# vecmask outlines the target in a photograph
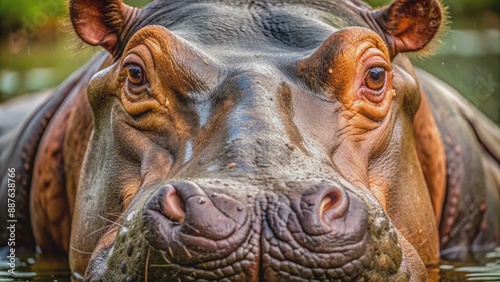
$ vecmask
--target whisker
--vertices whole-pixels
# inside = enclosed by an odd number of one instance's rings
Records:
[[[112,226],[112,224],[108,224],[110,225],[107,225],[101,228],[95,230],[88,234],[86,235],[88,236],[92,235],[98,232],[108,228],[111,226]]]
[[[180,270],[177,270],[176,272],[172,274],[171,278],[172,278],[176,277],[178,280],[179,281],[180,281],[179,279],[178,276],[179,272],[180,274]]]
[[[113,213],[109,212],[111,213],[106,213],[104,214],[114,216],[124,219],[122,218],[126,218],[125,217],[123,213]]]
[[[419,231],[415,231],[412,233],[408,233],[404,234],[405,238],[409,238],[417,234],[418,232]],[[409,232],[408,230],[407,232]]]
[[[72,246],[70,246],[71,249],[79,253],[84,254],[90,255],[94,253],[92,252],[87,252],[79,250]]]
[[[148,246],[148,251],[146,259],[145,270],[145,280],[143,281],[147,282],[148,280],[148,271],[149,267],[148,269],[149,264],[150,252],[151,248],[149,247]]]
[[[192,226],[186,222],[183,222],[183,224],[187,226],[197,233],[198,233],[199,235],[200,231]]]
[[[174,255],[172,250],[170,246],[168,246],[168,248],[171,258],[174,259]]]
[[[174,267],[173,265],[169,264],[150,264],[150,268],[168,268],[166,269]]]
[[[192,258],[192,256],[188,250],[185,246],[186,245],[182,245],[182,246],[186,253],[189,257],[190,258]]]
[[[163,252],[160,252],[160,253],[162,257],[168,264],[172,264],[170,260],[168,260]]]
[[[115,224],[121,227],[125,228],[125,227],[117,222],[115,222],[106,218],[105,218],[102,216],[98,214],[98,218],[99,216],[100,218],[113,224]]]
[[[424,239],[420,244],[419,246],[421,247],[422,246],[426,244],[428,240],[429,239],[425,238]]]

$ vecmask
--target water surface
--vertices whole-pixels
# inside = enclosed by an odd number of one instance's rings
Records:
[[[440,265],[429,269],[429,281],[500,281],[500,247],[493,251],[482,255],[478,254],[475,255],[480,261],[469,263],[457,263],[445,261],[441,261]],[[16,270],[16,276],[12,277],[7,271],[9,267],[3,255],[0,261],[0,281],[47,281],[70,282],[70,273],[67,268],[66,259],[62,258],[37,258],[33,253],[31,256],[24,256],[18,263]]]

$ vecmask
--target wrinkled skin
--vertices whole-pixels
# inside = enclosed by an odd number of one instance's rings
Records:
[[[90,281],[182,280],[285,281],[365,280],[426,281],[425,267],[437,263],[440,253],[460,259],[472,250],[491,248],[498,244],[498,156],[493,137],[480,130],[485,122],[450,121],[449,115],[466,112],[459,102],[448,106],[449,97],[429,79],[422,83],[403,53],[424,50],[439,30],[444,15],[438,1],[399,1],[375,12],[357,1],[333,1],[236,2],[156,1],[140,11],[116,1],[70,1],[70,16],[76,32],[87,44],[102,46],[111,56],[98,55],[76,78],[69,79],[43,107],[49,114],[39,123],[32,121],[27,127],[44,133],[21,137],[11,159],[21,150],[32,163],[21,163],[29,192],[30,228],[20,239],[28,241],[33,235],[41,251],[67,253],[74,278]],[[38,152],[25,151],[23,143],[38,148]],[[489,125],[488,132],[499,132],[496,127]],[[464,218],[465,207],[474,209]],[[466,224],[466,234],[459,233]]]

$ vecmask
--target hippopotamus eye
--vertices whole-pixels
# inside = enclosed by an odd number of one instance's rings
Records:
[[[129,64],[127,67],[127,74],[129,83],[134,87],[139,87],[143,86],[146,82],[146,76],[143,70],[139,65],[133,64]]]
[[[374,91],[378,91],[382,89],[385,85],[386,79],[386,71],[384,68],[378,67],[374,67],[369,69],[366,75],[365,80],[365,86],[370,89]]]

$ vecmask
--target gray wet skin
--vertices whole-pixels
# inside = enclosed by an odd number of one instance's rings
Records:
[[[404,52],[425,52],[444,22],[443,11],[437,0],[396,0],[391,5],[374,11],[358,0],[223,1],[156,1],[139,10],[117,1],[69,1],[70,18],[77,35],[86,43],[106,50],[64,83],[29,121],[6,157],[23,180],[18,185],[19,242],[31,246],[33,241],[44,254],[67,253],[74,278],[89,281],[427,281],[426,266],[436,264],[441,249],[453,256],[459,248],[466,254],[470,248],[497,245],[499,203],[495,184],[499,164],[494,163],[495,144],[482,128],[483,122],[462,120],[460,127],[448,126],[457,119],[442,114],[462,115],[468,106],[453,104],[439,83],[428,78],[420,82]],[[462,181],[464,175],[474,175],[474,180]],[[459,232],[462,225],[470,226],[468,232]],[[453,154],[459,145],[463,155]],[[0,233],[0,245],[7,238]],[[475,160],[472,169],[466,160]],[[470,216],[454,220],[466,212]],[[485,204],[486,193],[492,195]]]
[[[420,228],[421,236],[437,242],[429,196],[417,196],[425,185],[412,144],[410,119],[419,105],[419,91],[410,66],[403,56],[393,60],[400,62],[396,70],[390,62],[397,51],[390,49],[379,35],[371,30],[359,11],[369,11],[338,0],[326,6],[337,8],[326,11],[317,3],[275,5],[266,3],[251,5],[232,3],[154,3],[142,10],[120,38],[124,42],[116,47],[104,45],[116,58],[91,79],[87,92],[94,120],[94,128],[87,150],[77,195],[71,240],[70,263],[76,273],[85,274],[85,280],[193,280],[277,281],[330,280],[425,280],[424,262],[410,244],[419,243],[421,238],[400,236],[382,207],[390,207],[389,217],[399,213],[404,233],[413,234],[412,228]],[[418,227],[405,226],[403,214],[410,212],[423,215],[417,221]],[[418,250],[426,260],[437,251],[432,242],[428,248]],[[75,250],[95,249],[92,258]],[[117,223],[110,228],[97,214]]]

